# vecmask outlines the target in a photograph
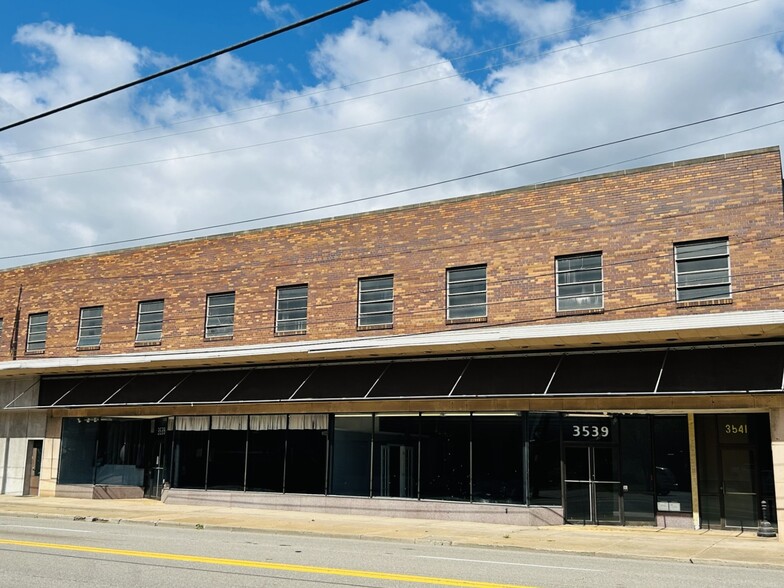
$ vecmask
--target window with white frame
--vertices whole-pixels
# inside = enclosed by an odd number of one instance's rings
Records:
[[[228,337],[233,335],[234,329],[235,297],[235,292],[225,292],[227,293],[211,294],[207,296],[207,300],[205,330],[205,337],[209,338],[214,337]]]
[[[303,285],[278,287],[276,299],[276,317],[275,328],[277,333],[305,332],[307,328],[307,310],[308,284]]]
[[[375,327],[393,325],[393,276],[384,276],[359,278],[358,313],[358,327]]]
[[[728,238],[674,244],[677,301],[690,301],[720,299],[726,299],[731,297],[731,289]]]
[[[97,306],[93,307],[87,307],[81,308],[77,343],[77,347],[92,347],[101,345],[102,332],[103,310],[103,306]]]
[[[141,301],[138,306],[138,314],[136,340],[137,343],[152,343],[161,341],[162,337],[164,304],[164,300]]]
[[[460,320],[487,317],[487,265],[477,265],[474,266],[448,269],[446,274],[447,280],[447,320]]]
[[[28,318],[28,323],[26,351],[31,352],[45,351],[46,342],[48,319],[48,312],[42,313],[30,314]]]
[[[603,308],[603,281],[602,252],[556,257],[556,311],[566,311],[594,310]]]

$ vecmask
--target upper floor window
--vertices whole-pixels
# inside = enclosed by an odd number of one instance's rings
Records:
[[[142,301],[138,306],[138,314],[136,340],[137,343],[152,342],[160,342],[162,337],[163,323],[164,300]]]
[[[307,328],[307,307],[308,285],[301,285],[281,287],[277,288],[276,305],[276,319],[275,326],[276,332],[282,333],[289,332],[304,332]]]
[[[487,316],[487,269],[486,265],[447,269],[447,320],[479,318]]]
[[[77,343],[77,347],[86,347],[99,346],[101,343],[102,332],[103,310],[102,306],[90,307],[81,308]]]
[[[26,351],[30,352],[45,351],[48,319],[48,312],[42,313],[30,314],[28,318],[28,331],[27,336]]]
[[[216,337],[232,336],[234,331],[235,292],[226,292],[228,293],[213,294],[207,295],[206,321],[205,324],[205,338]]]
[[[603,286],[602,253],[590,253],[556,258],[556,311],[571,311],[603,309]]]
[[[674,249],[675,260],[677,301],[687,301],[731,298],[731,291],[728,238],[721,238],[712,240],[675,244]]]
[[[364,327],[385,326],[393,324],[393,276],[359,278],[358,314],[358,327]]]

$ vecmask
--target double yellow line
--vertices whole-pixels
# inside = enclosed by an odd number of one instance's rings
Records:
[[[472,588],[530,588],[525,586],[413,575],[303,565],[187,555],[73,545],[3,539],[0,539],[0,545],[6,545],[86,553],[112,555],[128,557],[205,564],[242,567],[309,574],[315,574],[372,579],[413,583]]]

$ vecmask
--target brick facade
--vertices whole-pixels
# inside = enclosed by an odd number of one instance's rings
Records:
[[[138,301],[165,299],[162,350],[192,349],[289,341],[420,333],[481,326],[587,321],[780,308],[784,262],[781,164],[778,149],[771,148],[369,213],[49,262],[0,272],[0,316],[3,320],[0,360],[11,359],[11,343],[18,291],[22,287],[17,358],[34,357],[25,354],[28,315],[49,312],[45,358],[134,352],[135,338]],[[731,304],[687,306],[675,303],[673,242],[728,237],[733,291]],[[603,252],[604,280],[604,313],[558,316],[555,309],[554,257],[591,251]],[[479,325],[445,324],[445,269],[470,264],[487,264],[488,321]],[[394,274],[394,326],[393,330],[357,330],[357,281],[359,277]],[[274,333],[276,287],[304,283],[309,285],[307,334],[283,337]],[[232,340],[204,341],[206,295],[225,291],[236,291],[235,330]],[[80,307],[104,306],[101,350],[77,351],[76,346]]]

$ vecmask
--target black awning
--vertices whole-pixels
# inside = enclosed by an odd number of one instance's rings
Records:
[[[418,397],[443,397],[449,395],[463,372],[469,360],[464,358],[455,360],[438,360],[404,361],[391,363],[376,386],[371,391],[367,398]]]
[[[258,368],[253,370],[229,395],[224,401],[228,402],[255,401],[276,401],[289,399],[314,371],[314,367],[310,366],[300,367],[291,367]]]
[[[98,405],[102,404],[112,395],[129,382],[132,376],[126,375],[120,376],[106,376],[88,377],[82,378],[80,382],[59,399],[55,399],[51,406],[69,406]]]
[[[304,399],[330,399],[343,398],[348,399],[365,397],[387,368],[389,364],[383,363],[370,363],[368,364],[354,364],[324,365],[317,367],[315,371],[304,383],[292,398],[299,400]]]
[[[673,349],[668,352],[658,391],[659,393],[678,392],[762,391],[781,390],[784,370],[784,345],[733,347],[683,350]]]
[[[229,370],[194,372],[177,385],[172,391],[162,398],[159,402],[177,404],[181,403],[202,402],[219,403],[236,388],[249,374],[250,370]]]
[[[652,394],[655,390],[666,352],[663,350],[650,352],[585,353],[581,354],[564,354],[558,366],[547,394],[591,394],[616,393],[633,393]]]
[[[621,394],[638,395],[684,393],[757,392],[781,391],[784,374],[784,345],[762,344],[692,348],[548,353],[449,359],[423,359],[213,370],[182,370],[169,372],[51,378],[42,377],[38,403],[39,407],[96,406],[115,406],[127,404],[161,404],[218,403],[318,400],[420,398],[484,396],[586,395]]]
[[[476,358],[471,361],[451,396],[514,395],[524,395],[543,394],[547,388],[561,356],[547,355],[503,358]]]
[[[152,404],[158,402],[186,378],[190,374],[179,372],[167,373],[139,374],[135,376],[123,387],[106,401],[106,405],[133,404]]]

